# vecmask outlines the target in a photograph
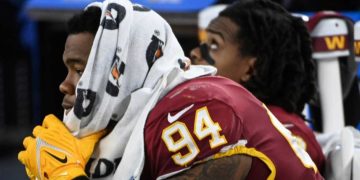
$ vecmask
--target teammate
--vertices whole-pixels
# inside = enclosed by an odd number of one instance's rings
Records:
[[[315,165],[307,153],[302,149],[288,130],[282,126],[266,107],[242,86],[225,78],[213,76],[215,69],[209,66],[192,66],[188,64],[180,46],[167,23],[153,11],[126,1],[105,1],[101,4],[102,10],[100,25],[94,37],[93,22],[87,20],[91,16],[99,20],[99,13],[90,13],[91,7],[72,21],[74,26],[85,28],[69,35],[65,45],[64,62],[68,69],[68,75],[59,88],[65,95],[63,106],[65,110],[64,124],[53,116],[46,116],[42,126],[34,127],[33,136],[25,138],[24,143],[26,150],[19,153],[18,158],[26,167],[29,176],[44,179],[95,179],[99,178],[114,179],[163,179],[168,178],[229,179],[322,179]],[[100,139],[105,130],[108,134]]]
[[[207,39],[204,44],[192,50],[191,54],[191,58],[194,64],[211,64],[218,69],[218,75],[230,78],[242,85],[255,95],[258,99],[265,103],[273,114],[278,118],[280,122],[294,134],[305,148],[316,164],[319,169],[324,170],[325,160],[323,153],[319,144],[318,144],[312,131],[305,123],[302,113],[305,103],[310,101],[313,97],[315,92],[315,71],[311,56],[312,51],[311,47],[310,38],[305,25],[301,19],[294,17],[279,5],[267,0],[258,0],[252,1],[245,0],[239,1],[222,11],[217,18],[212,21],[207,28]]]

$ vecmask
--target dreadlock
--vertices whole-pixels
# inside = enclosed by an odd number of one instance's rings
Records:
[[[68,33],[71,34],[75,34],[84,32],[88,32],[94,35],[94,37],[96,33],[100,23],[101,13],[101,9],[97,7],[89,7],[84,11],[74,16],[69,20],[67,24],[68,28]]]
[[[240,27],[237,36],[237,40],[240,46],[240,52],[245,56],[251,56],[256,57],[255,68],[255,72],[249,80],[243,84],[248,90],[252,92],[255,96],[266,104],[276,105],[285,109],[286,111],[301,114],[305,104],[312,99],[316,91],[315,80],[315,66],[311,57],[312,53],[310,37],[306,27],[302,19],[290,15],[283,7],[268,0],[242,0],[236,2],[220,13],[220,16],[229,18]]]

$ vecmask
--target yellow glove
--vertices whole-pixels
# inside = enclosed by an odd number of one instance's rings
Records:
[[[72,179],[79,176],[86,176],[84,168],[92,153],[95,145],[104,134],[106,132],[104,131],[79,139],[73,136],[61,121],[53,115],[49,115],[45,117],[42,126],[36,126],[33,131],[34,138],[30,136],[25,138],[23,142],[26,151],[22,151],[18,154],[18,158],[26,167],[27,174],[31,180],[35,177],[42,179]]]
[[[25,166],[27,176],[28,176],[30,180],[35,180],[36,179],[34,175],[35,174],[32,174],[30,170],[26,167]]]

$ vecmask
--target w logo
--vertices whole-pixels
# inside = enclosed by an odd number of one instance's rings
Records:
[[[358,40],[354,42],[355,54],[356,56],[360,56],[360,40]]]
[[[342,49],[344,49],[345,45],[345,36],[333,36],[331,37],[325,37],[325,41],[326,45],[329,50]]]
[[[349,48],[348,37],[345,35],[339,35],[335,36],[331,36],[319,37],[314,37],[312,38],[313,44],[313,51],[316,52],[325,52],[343,50],[348,50]]]

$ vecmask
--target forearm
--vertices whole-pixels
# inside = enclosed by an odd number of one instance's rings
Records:
[[[202,163],[195,166],[190,169],[185,171],[178,175],[168,178],[171,180],[190,180],[194,179],[199,180],[208,180],[231,179],[235,179],[239,180],[246,179],[248,172],[250,171],[252,158],[248,156],[244,155],[233,155],[235,156],[226,157]]]

